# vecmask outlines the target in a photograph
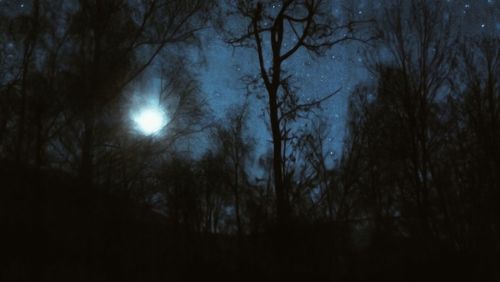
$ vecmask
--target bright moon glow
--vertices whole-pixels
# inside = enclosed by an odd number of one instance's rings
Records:
[[[150,135],[159,132],[166,124],[166,117],[164,111],[156,107],[150,107],[139,110],[133,119],[138,127],[142,133],[146,135]]]

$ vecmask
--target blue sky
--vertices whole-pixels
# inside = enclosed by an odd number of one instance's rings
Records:
[[[347,108],[347,103],[350,93],[357,84],[369,82],[373,79],[365,69],[364,58],[361,46],[354,44],[346,44],[333,47],[324,57],[314,58],[306,52],[298,52],[287,66],[288,70],[293,73],[300,88],[300,96],[305,100],[309,98],[320,97],[340,88],[342,89],[336,96],[323,105],[324,113],[331,125],[331,135],[329,139],[330,149],[337,152],[341,149],[345,131],[345,119]],[[235,103],[241,103],[245,93],[244,84],[239,80],[244,74],[257,74],[256,53],[253,49],[234,48],[225,44],[220,35],[210,29],[206,29],[202,34],[203,42],[203,54],[206,60],[206,66],[199,71],[202,84],[202,89],[216,117],[223,119],[224,110],[229,106]],[[462,29],[467,33],[500,33],[500,1],[492,0],[442,0],[447,2],[456,14]],[[384,11],[384,1],[368,1],[364,0],[344,1],[332,1],[332,12],[335,16],[342,17],[342,7],[346,8],[346,2],[350,10],[361,17],[372,18],[380,17]],[[263,146],[270,137],[261,114],[265,109],[265,102],[254,99],[252,103],[251,130]]]

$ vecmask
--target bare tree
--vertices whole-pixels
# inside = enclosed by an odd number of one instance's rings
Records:
[[[281,224],[286,223],[291,212],[289,202],[289,188],[286,179],[291,177],[286,172],[287,161],[286,156],[287,152],[286,143],[295,138],[289,124],[335,94],[331,93],[319,99],[305,103],[301,102],[297,94],[297,90],[293,85],[292,75],[286,74],[285,63],[300,50],[304,50],[319,56],[332,47],[343,42],[351,40],[361,40],[354,35],[354,30],[364,23],[360,21],[350,21],[344,24],[335,23],[333,16],[328,14],[329,8],[328,1],[316,0],[284,0],[279,2],[238,1],[233,12],[245,21],[246,27],[243,31],[230,32],[228,43],[233,46],[253,48],[257,54],[259,69],[259,80],[264,85],[267,96],[267,105],[272,137],[274,184],[276,199],[277,220]]]
[[[452,107],[449,121],[450,131],[448,135],[450,141],[447,147],[449,156],[446,166],[454,178],[451,183],[455,185],[455,189],[449,194],[452,199],[452,211],[454,215],[457,241],[460,248],[465,248],[475,241],[482,252],[489,254],[492,250],[491,246],[499,243],[499,223],[497,202],[499,197],[500,152],[498,146],[500,139],[500,46],[499,39],[484,36],[473,38],[466,38],[461,47],[460,68],[457,74],[456,93],[450,96]],[[457,215],[468,214],[466,218]],[[474,234],[469,233],[472,226]]]
[[[14,157],[17,161],[21,161],[24,157],[26,146],[26,129],[28,121],[28,109],[30,77],[33,72],[35,59],[35,51],[39,42],[39,36],[43,19],[40,10],[40,1],[37,0],[32,3],[32,10],[28,13],[15,13],[11,19],[7,18],[4,22],[6,27],[2,34],[7,43],[4,47],[6,57],[12,64],[12,68],[8,69],[7,59],[2,67],[7,67],[1,71],[10,72],[5,74],[3,80],[10,80],[1,82],[8,84],[5,90],[7,95],[15,93],[15,106],[13,102],[11,106],[15,107],[15,114],[16,137],[13,143],[14,153]],[[14,47],[20,47],[14,52]]]
[[[137,78],[149,67],[168,45],[188,41],[194,37],[194,33],[202,27],[202,22],[198,16],[211,2],[197,0],[189,1],[140,1],[133,3],[123,0],[101,2],[81,0],[79,4],[79,8],[71,18],[69,25],[69,37],[68,46],[71,51],[68,61],[72,85],[68,101],[73,107],[68,117],[80,123],[78,137],[80,145],[80,157],[79,174],[83,181],[91,184],[93,177],[94,155],[95,145],[102,142],[96,134],[104,124],[104,111],[119,100],[125,87]]]
[[[237,232],[240,239],[244,233],[242,219],[242,196],[244,189],[248,182],[248,177],[246,169],[252,149],[253,144],[253,140],[245,134],[246,126],[246,122],[248,115],[248,103],[244,103],[243,105],[235,107],[229,110],[227,117],[227,124],[217,126],[214,133],[214,140],[219,151],[221,151],[224,158],[224,162],[226,169],[229,173],[228,177],[233,196],[234,209],[235,213]]]
[[[438,154],[439,149],[442,144],[439,106],[441,101],[449,90],[448,80],[454,67],[454,60],[453,47],[456,42],[456,38],[452,28],[452,21],[443,17],[447,12],[444,4],[425,0],[413,0],[408,6],[397,1],[390,6],[385,15],[386,19],[383,23],[385,34],[383,41],[389,54],[389,60],[378,60],[378,73],[381,78],[378,87],[378,97],[402,123],[402,129],[399,140],[406,140],[401,152],[406,155],[407,165],[406,177],[411,180],[412,191],[411,196],[415,201],[417,211],[419,219],[420,231],[425,237],[437,231],[431,219],[431,197],[439,197],[442,204],[437,207],[443,215],[447,218],[442,189],[436,181],[436,169],[433,157]]]

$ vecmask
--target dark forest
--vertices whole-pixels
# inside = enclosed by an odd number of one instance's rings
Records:
[[[2,0],[0,8],[0,281],[119,281],[500,281],[500,3],[493,1],[382,0],[378,1],[290,0],[34,0],[30,1]],[[223,74],[238,87],[229,91],[233,102],[205,90],[205,85],[225,85],[214,72],[200,75],[214,61],[230,63],[246,59],[243,72],[228,70]],[[328,65],[344,75],[341,81],[313,66],[309,79],[298,74],[308,59],[320,66]],[[336,65],[332,53],[340,49],[344,58],[356,54],[363,66],[354,68],[355,59]],[[207,52],[213,43],[237,55],[227,58]],[[344,108],[340,128],[332,126],[335,106]],[[327,85],[314,89],[306,83],[316,77]]]

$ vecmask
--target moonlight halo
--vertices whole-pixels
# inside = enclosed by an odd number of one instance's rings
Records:
[[[167,123],[167,119],[164,110],[157,106],[150,106],[144,107],[139,109],[137,113],[133,115],[133,119],[138,129],[142,134],[146,135],[150,135],[155,134],[162,130]]]

